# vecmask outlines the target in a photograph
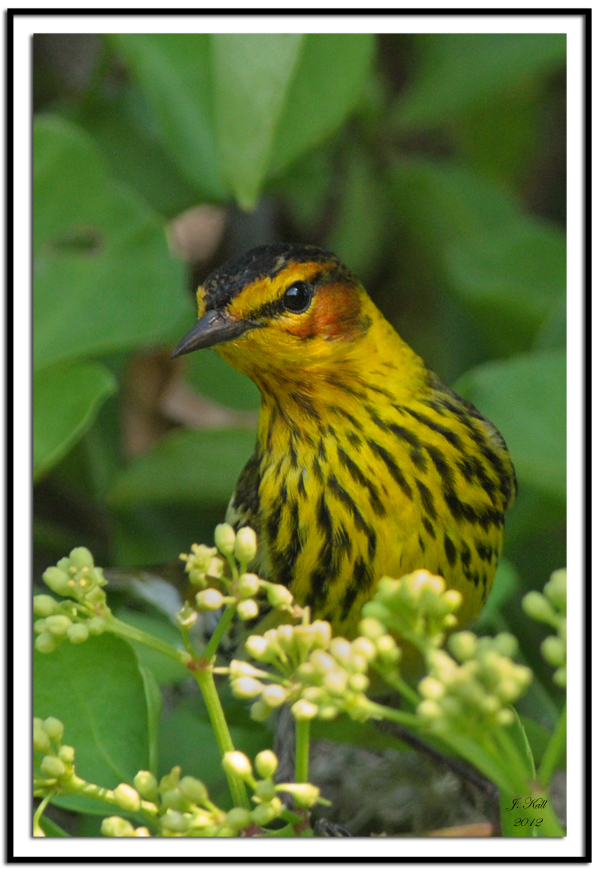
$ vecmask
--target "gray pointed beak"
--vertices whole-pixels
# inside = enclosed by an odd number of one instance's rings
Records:
[[[171,355],[172,359],[182,356],[196,350],[210,347],[239,337],[250,329],[255,328],[255,324],[244,320],[234,321],[227,312],[222,310],[210,310],[204,314],[179,343]]]

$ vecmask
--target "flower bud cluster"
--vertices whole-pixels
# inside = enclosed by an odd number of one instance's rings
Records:
[[[39,618],[33,623],[36,636],[36,648],[43,653],[52,653],[64,639],[76,644],[84,642],[89,636],[102,633],[106,626],[105,617],[109,612],[106,602],[106,594],[102,588],[107,583],[101,568],[95,567],[92,555],[87,548],[79,547],[72,550],[69,556],[62,559],[44,572],[43,579],[50,590],[66,599],[61,601],[47,594],[35,595],[33,601],[34,612]]]
[[[548,663],[556,668],[553,679],[561,687],[566,687],[566,607],[567,585],[566,569],[561,569],[553,572],[542,593],[535,591],[528,593],[523,600],[523,608],[530,617],[550,625],[555,629],[556,633],[545,638],[541,645],[541,652]]]
[[[158,826],[158,835],[170,837],[185,836],[235,836],[244,825],[234,814],[232,818],[210,801],[207,789],[199,779],[191,776],[181,777],[181,767],[175,767],[158,781],[150,771],[139,771],[134,778],[133,785],[121,784],[112,792],[112,801],[125,811],[146,813]],[[151,836],[147,828],[134,828],[128,821],[116,816],[103,820],[102,833],[107,836]]]
[[[192,545],[190,554],[181,553],[180,557],[184,562],[192,584],[202,587],[194,600],[199,611],[216,611],[230,604],[235,604],[238,617],[244,621],[255,619],[261,610],[255,596],[265,593],[271,607],[292,613],[293,597],[286,587],[263,580],[246,570],[250,562],[255,558],[257,550],[256,533],[249,527],[240,528],[236,533],[231,525],[224,523],[215,528],[215,547],[211,548],[196,544]],[[227,560],[231,577],[225,571]]]
[[[428,656],[429,673],[420,683],[418,688],[423,699],[417,707],[417,715],[433,732],[442,734],[451,731],[470,734],[485,733],[497,726],[509,726],[514,720],[514,713],[510,707],[525,691],[533,678],[529,668],[515,663],[512,658],[517,652],[517,640],[509,633],[500,633],[494,638],[477,638],[471,631],[463,631],[450,636],[448,646],[454,658],[443,650],[433,649]]]
[[[74,776],[74,767],[75,751],[73,747],[62,743],[64,732],[64,725],[60,720],[54,717],[49,717],[44,720],[36,716],[33,721],[33,742],[34,752],[42,757],[39,763],[39,768],[43,778],[45,787],[64,784]]]
[[[372,601],[367,603],[363,609],[363,615],[368,619],[378,620],[385,628],[416,644],[420,641],[439,648],[443,644],[445,635],[457,625],[456,611],[462,602],[462,595],[455,589],[447,589],[443,578],[422,569],[398,579],[387,577],[381,579],[377,593]]]
[[[252,800],[256,805],[252,812],[237,810],[237,812],[248,812],[247,824],[253,823],[261,827],[265,826],[279,816],[284,807],[282,800],[278,796],[278,792],[285,792],[292,795],[296,809],[309,809],[319,802],[324,803],[320,796],[319,788],[309,783],[286,783],[274,784],[273,777],[278,767],[278,757],[270,750],[266,750],[255,756],[254,769],[250,760],[244,753],[237,751],[228,752],[224,756],[222,764],[228,774],[237,777],[247,784],[253,791]]]
[[[206,589],[210,579],[217,579],[223,576],[224,568],[224,562],[222,558],[217,555],[217,548],[193,543],[189,554],[182,553],[179,558],[186,563],[185,570],[189,576],[190,584]]]
[[[369,685],[367,673],[369,663],[377,654],[376,644],[362,637],[350,642],[342,638],[331,638],[331,625],[324,621],[316,621],[311,624],[285,625],[269,630],[262,636],[251,636],[246,642],[246,651],[256,660],[272,667],[277,675],[260,670],[245,662],[233,661],[230,667],[231,690],[238,697],[256,699],[251,709],[251,717],[260,721],[266,719],[273,709],[287,703],[291,704],[291,711],[297,720],[304,721],[314,718],[333,719],[342,711],[354,718],[365,719],[369,716],[368,703],[364,693]]]

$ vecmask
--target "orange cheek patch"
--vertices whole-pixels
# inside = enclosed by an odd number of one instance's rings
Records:
[[[361,330],[361,303],[359,294],[355,288],[341,283],[322,287],[318,292],[313,305],[305,317],[291,320],[285,324],[286,331],[302,340],[319,336],[328,341],[342,340],[351,341]]]
[[[327,339],[332,341],[336,340],[349,341],[353,339],[361,329],[360,319],[361,307],[361,301],[358,291],[353,287],[346,284],[332,284],[323,288],[316,301],[315,310],[315,318],[317,325],[317,331]]]

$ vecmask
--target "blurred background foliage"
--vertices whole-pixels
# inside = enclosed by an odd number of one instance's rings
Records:
[[[550,674],[536,657],[540,639],[521,615],[521,594],[546,582],[551,570],[565,564],[565,322],[565,36],[558,34],[300,35],[142,34],[134,35],[42,35],[34,37],[34,398],[35,562],[38,573],[76,545],[88,546],[102,566],[144,566],[172,559],[194,541],[210,542],[243,465],[252,451],[259,396],[256,388],[209,350],[172,363],[169,352],[195,320],[193,291],[214,267],[258,244],[296,240],[332,249],[357,272],[388,319],[443,380],[473,401],[504,433],[517,469],[521,494],[508,519],[505,558],[482,624],[487,630],[512,629],[538,676],[532,702],[537,720],[554,719]]]

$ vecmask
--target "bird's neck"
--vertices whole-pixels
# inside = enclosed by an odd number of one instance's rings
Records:
[[[409,405],[417,403],[427,388],[429,374],[423,362],[402,340],[374,306],[375,316],[369,330],[360,339],[338,347],[321,359],[310,359],[305,366],[290,368],[267,380],[256,378],[262,397],[258,434],[259,440],[271,453],[284,454],[303,445],[317,444],[325,437],[335,436],[335,428],[342,422],[345,428],[356,425],[358,431],[365,424],[372,426],[373,415],[385,414],[386,404]]]

